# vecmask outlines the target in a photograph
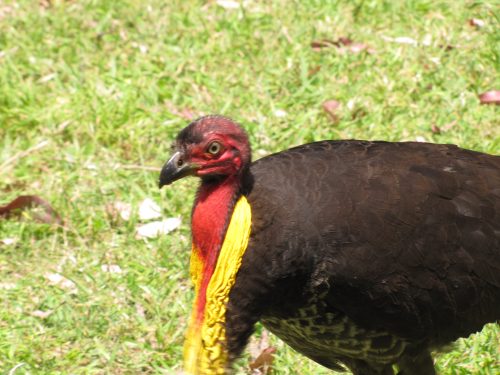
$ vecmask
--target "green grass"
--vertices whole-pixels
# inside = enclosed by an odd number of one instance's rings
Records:
[[[328,138],[411,140],[421,136],[427,141],[456,144],[488,153],[500,153],[499,107],[480,105],[477,94],[500,87],[500,38],[499,5],[493,1],[247,1],[245,7],[232,10],[217,6],[215,1],[97,1],[0,1],[0,206],[21,194],[38,194],[50,202],[66,222],[62,228],[35,222],[26,215],[19,220],[0,220],[0,371],[7,373],[17,365],[16,374],[101,374],[174,373],[181,370],[183,336],[192,296],[188,276],[190,208],[196,181],[182,181],[160,192],[157,188],[158,172],[123,166],[161,166],[168,156],[173,136],[188,122],[177,113],[188,109],[195,114],[221,113],[239,120],[249,132],[256,157],[305,142]],[[437,366],[442,374],[495,374],[499,367],[499,327],[491,324],[481,333],[458,343],[450,353],[437,356]],[[118,200],[136,205],[148,196],[161,204],[165,216],[183,218],[181,230],[155,240],[135,239],[136,215],[128,222],[115,218],[106,207]],[[273,339],[279,349],[275,367],[278,374],[327,374],[325,370]],[[375,52],[343,53],[335,47],[314,51],[309,44],[314,40],[346,37],[369,45]],[[75,283],[76,293],[49,283],[45,274],[58,272]],[[332,123],[320,105],[327,99],[339,100],[338,121]],[[412,37],[418,45],[389,42],[387,38]],[[103,272],[102,265],[119,264],[123,273]],[[472,17],[486,21],[480,30],[467,24]],[[18,154],[45,141],[49,144],[27,155]],[[35,310],[54,311],[46,319],[31,315]],[[441,135],[431,132],[432,124],[442,128]],[[1,242],[5,238],[16,238],[14,246]]]

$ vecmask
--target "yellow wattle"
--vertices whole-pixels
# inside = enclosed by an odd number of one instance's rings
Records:
[[[235,205],[217,261],[215,269],[207,286],[205,306],[203,320],[198,319],[195,305],[193,309],[184,347],[184,369],[186,373],[196,375],[206,375],[225,374],[228,358],[225,346],[225,323],[226,305],[245,251],[247,247],[251,228],[251,208],[245,197],[241,196]],[[191,256],[190,269],[191,278],[195,286],[195,301],[197,301],[200,287],[203,264],[198,249],[193,248]]]

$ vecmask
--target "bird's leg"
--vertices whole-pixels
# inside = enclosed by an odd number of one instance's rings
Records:
[[[398,362],[399,370],[398,375],[434,375],[436,374],[432,357],[428,350],[423,350],[417,353],[405,353]]]
[[[345,359],[340,360],[352,371],[353,375],[395,375],[391,364],[382,365],[380,364],[370,363],[363,360]]]

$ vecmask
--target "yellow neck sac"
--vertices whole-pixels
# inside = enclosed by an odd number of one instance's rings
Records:
[[[193,309],[184,347],[184,369],[187,374],[198,375],[209,375],[224,374],[228,366],[228,357],[226,348],[225,323],[226,307],[231,289],[233,285],[249,240],[251,227],[251,208],[246,198],[242,195],[237,202],[230,220],[222,246],[220,250],[215,269],[210,279],[206,293],[206,302],[202,321],[197,315],[196,305]],[[190,271],[192,280],[195,286],[195,301],[197,301],[203,272],[203,262],[199,255],[199,250],[193,247],[191,257]]]

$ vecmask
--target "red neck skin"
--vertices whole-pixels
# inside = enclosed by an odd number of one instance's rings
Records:
[[[206,291],[211,277],[214,271],[227,227],[233,210],[240,184],[238,176],[231,176],[219,182],[203,182],[199,188],[195,204],[192,215],[192,232],[193,242],[203,263],[203,273],[201,277],[201,283],[196,302],[197,314],[197,319],[200,323],[203,319],[206,300]]]

